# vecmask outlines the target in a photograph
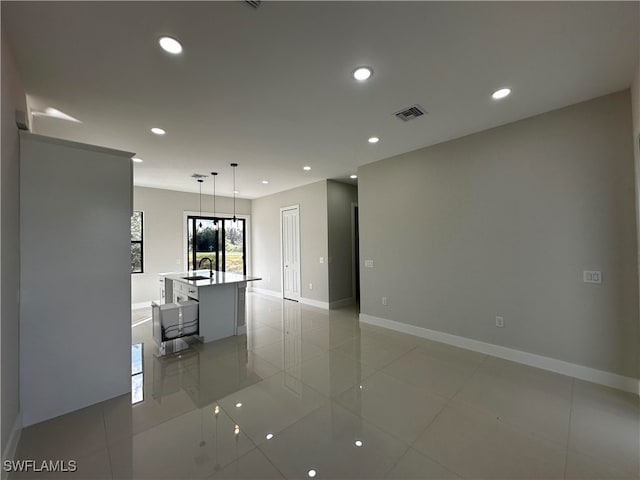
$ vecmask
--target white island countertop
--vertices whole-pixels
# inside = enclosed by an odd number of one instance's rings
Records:
[[[164,273],[160,275],[167,279],[177,281],[200,288],[205,287],[225,285],[253,281],[261,280],[261,277],[248,276],[229,272],[213,271],[213,276],[210,277],[210,270],[194,270],[196,271]]]

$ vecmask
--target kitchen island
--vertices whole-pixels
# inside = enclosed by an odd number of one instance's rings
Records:
[[[205,343],[232,336],[246,333],[246,290],[247,282],[261,280],[261,278],[226,272],[214,271],[212,277],[209,270],[197,270],[186,272],[176,272],[160,274],[161,294],[161,303],[177,303],[182,301],[193,300],[198,301],[199,331],[198,339]]]

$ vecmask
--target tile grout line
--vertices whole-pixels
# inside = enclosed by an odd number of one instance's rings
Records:
[[[566,480],[568,462],[569,448],[570,441],[571,435],[571,428],[573,408],[574,398],[575,378],[572,378],[571,387],[571,396],[570,405],[569,420],[567,436],[564,466],[563,476]]]

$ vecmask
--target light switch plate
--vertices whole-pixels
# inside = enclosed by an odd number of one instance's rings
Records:
[[[374,261],[372,260],[365,260],[365,267],[368,268],[373,268],[374,266]]]
[[[584,283],[588,283],[601,284],[602,282],[602,272],[600,271],[584,271],[583,274],[583,281]]]

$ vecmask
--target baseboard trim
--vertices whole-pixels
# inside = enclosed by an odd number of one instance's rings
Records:
[[[361,322],[382,327],[459,347],[497,357],[530,366],[550,371],[640,395],[640,380],[556,359],[467,338],[369,315],[360,313],[359,318]]]
[[[340,308],[350,306],[354,304],[354,298],[352,297],[348,297],[350,298],[345,298],[335,301],[329,303],[329,308],[332,309]]]
[[[277,291],[255,287],[252,287],[251,290],[252,293],[256,293],[273,297],[278,298],[282,300],[282,293]]]
[[[11,434],[3,452],[2,453],[2,465],[7,460],[14,460],[16,451],[20,438],[22,429],[21,420],[21,414],[19,411],[15,419]],[[9,472],[2,469],[1,480],[7,480]]]
[[[307,305],[312,306],[323,309],[329,309],[329,303],[301,297],[299,300],[300,303]]]
[[[151,305],[151,301],[145,301],[147,302],[142,302],[131,304],[131,308],[132,310],[150,307]]]

